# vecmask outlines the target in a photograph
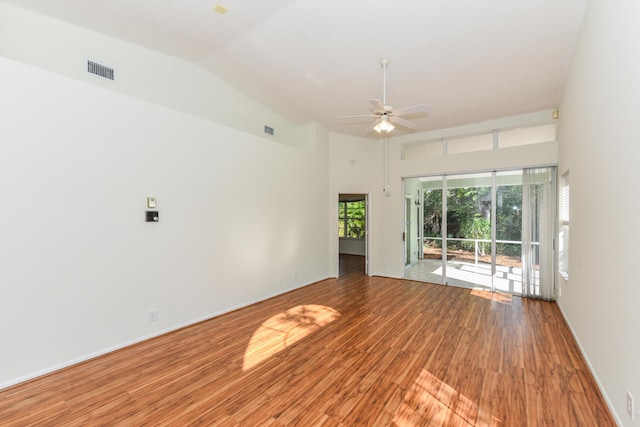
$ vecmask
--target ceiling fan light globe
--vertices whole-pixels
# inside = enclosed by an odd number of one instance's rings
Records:
[[[387,120],[381,120],[374,128],[374,130],[379,133],[388,133],[392,131],[395,127]]]

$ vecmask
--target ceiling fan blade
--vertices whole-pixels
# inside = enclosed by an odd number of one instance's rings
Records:
[[[416,129],[416,125],[415,123],[405,119],[399,117],[393,116],[389,118],[392,123],[402,127],[414,130]]]
[[[408,115],[422,113],[426,113],[430,107],[426,104],[419,104],[421,105],[417,105],[403,108],[396,110],[393,111],[393,115],[396,116]]]
[[[358,115],[342,116],[338,117],[341,119],[360,118],[364,118],[379,117],[379,114],[367,114],[365,115]]]
[[[376,113],[380,114],[384,114],[386,112],[385,108],[383,104],[380,100],[374,99],[370,99],[369,102],[373,105],[376,112]]]

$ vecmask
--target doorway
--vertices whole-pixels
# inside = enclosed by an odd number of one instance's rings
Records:
[[[338,247],[339,277],[347,276],[357,274],[368,274],[368,255],[369,251],[368,244],[368,194],[350,193],[339,193],[338,216]]]

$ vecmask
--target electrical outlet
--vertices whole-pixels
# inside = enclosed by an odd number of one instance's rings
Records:
[[[298,272],[294,272],[293,274],[293,278],[294,280],[298,280],[299,275]]]
[[[627,391],[626,396],[627,412],[633,421],[635,419],[634,414],[634,406],[633,397],[629,391]]]
[[[156,309],[149,309],[147,315],[147,320],[149,323],[157,321],[157,317],[158,317]]]

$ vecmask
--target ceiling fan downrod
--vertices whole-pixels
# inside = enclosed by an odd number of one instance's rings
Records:
[[[390,62],[388,58],[384,57],[380,58],[380,63],[383,68],[383,102],[382,100],[383,106],[387,107],[386,106],[387,104],[386,101],[386,67]]]

